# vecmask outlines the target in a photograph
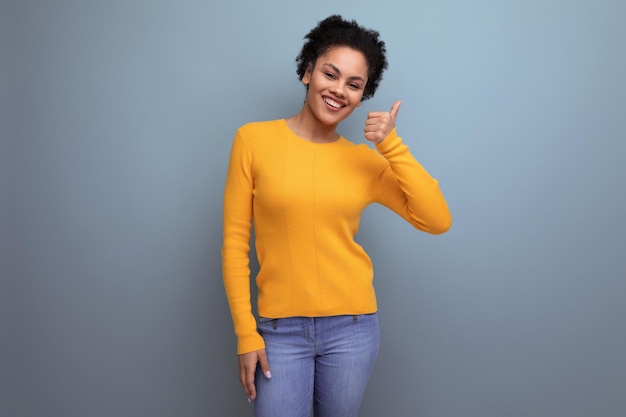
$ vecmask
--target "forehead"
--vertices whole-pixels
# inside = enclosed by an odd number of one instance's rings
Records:
[[[320,66],[326,64],[331,64],[339,69],[343,75],[350,77],[352,76],[356,76],[367,79],[368,65],[365,57],[362,52],[346,46],[336,46],[330,48],[327,52],[319,56],[316,63],[316,66]]]

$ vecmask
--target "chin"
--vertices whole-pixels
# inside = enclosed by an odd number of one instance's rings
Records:
[[[318,119],[324,124],[327,125],[336,125],[340,123],[349,117],[352,113],[354,109],[350,111],[346,109],[345,109],[335,114],[325,114],[326,117],[322,117]]]

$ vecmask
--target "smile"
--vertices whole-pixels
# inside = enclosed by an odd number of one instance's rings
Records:
[[[339,109],[345,106],[345,105],[331,99],[327,97],[324,97],[323,100],[327,105],[335,109]]]

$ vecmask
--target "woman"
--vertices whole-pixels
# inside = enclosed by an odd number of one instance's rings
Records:
[[[256,417],[308,417],[312,406],[316,417],[344,417],[357,416],[365,387],[378,352],[379,333],[372,264],[362,247],[354,241],[362,210],[371,203],[378,202],[393,210],[418,229],[430,233],[444,233],[451,225],[451,216],[437,182],[413,157],[396,132],[395,123],[400,105],[399,100],[387,111],[368,113],[363,135],[375,148],[353,144],[336,132],[337,125],[349,116],[363,101],[373,96],[387,66],[385,47],[378,33],[336,16],[330,16],[309,32],[297,62],[297,73],[307,90],[305,102],[299,113],[290,118],[246,124],[237,131],[232,147],[225,190],[224,211],[223,276],[238,342],[240,380],[250,402],[254,400]],[[259,321],[253,316],[250,299],[249,243],[253,220],[260,271],[257,276]]]

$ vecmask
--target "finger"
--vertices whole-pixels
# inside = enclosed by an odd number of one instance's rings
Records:
[[[378,119],[375,119],[371,121],[367,121],[365,124],[365,128],[368,129],[376,129],[385,130],[390,126],[396,125],[395,124],[395,122],[387,112],[386,116]]]
[[[269,364],[267,358],[266,352],[265,350],[261,350],[258,355],[259,363],[260,366],[264,376],[269,379],[272,377],[271,372]]]
[[[256,390],[254,382],[255,372],[255,368],[250,367],[246,367],[245,382],[244,389],[247,395],[250,400],[254,400],[256,397]]]
[[[365,123],[365,126],[376,126],[380,124],[382,119],[378,118],[374,119],[367,119]]]
[[[249,400],[250,401],[255,398],[256,392],[254,383],[255,373],[257,361],[257,357],[256,353],[252,354],[244,354],[239,356],[239,372],[240,382]]]
[[[246,375],[247,377],[245,363],[240,357],[239,364],[239,379],[241,384],[245,391],[246,385]]]
[[[240,383],[247,395],[249,395],[246,388],[246,374],[245,369],[244,367],[240,365],[239,378]]]
[[[384,126],[376,125],[366,125],[364,129],[364,132],[368,133],[369,132],[384,132],[385,130]]]
[[[367,133],[364,135],[365,139],[376,144],[383,140],[384,138],[380,133],[376,132],[369,132],[371,133]]]
[[[365,135],[383,136],[386,136],[385,132],[387,131],[381,128],[376,126],[368,127],[366,126],[363,131]]]
[[[389,114],[389,112],[381,111],[377,111],[375,112],[369,112],[367,116],[368,119],[374,119],[382,117]]]
[[[391,117],[395,120],[401,104],[402,102],[399,100],[393,104],[393,105],[390,111]]]
[[[367,139],[369,141],[373,141],[377,139],[377,135],[375,133],[371,132],[366,132],[364,135],[365,139]]]

